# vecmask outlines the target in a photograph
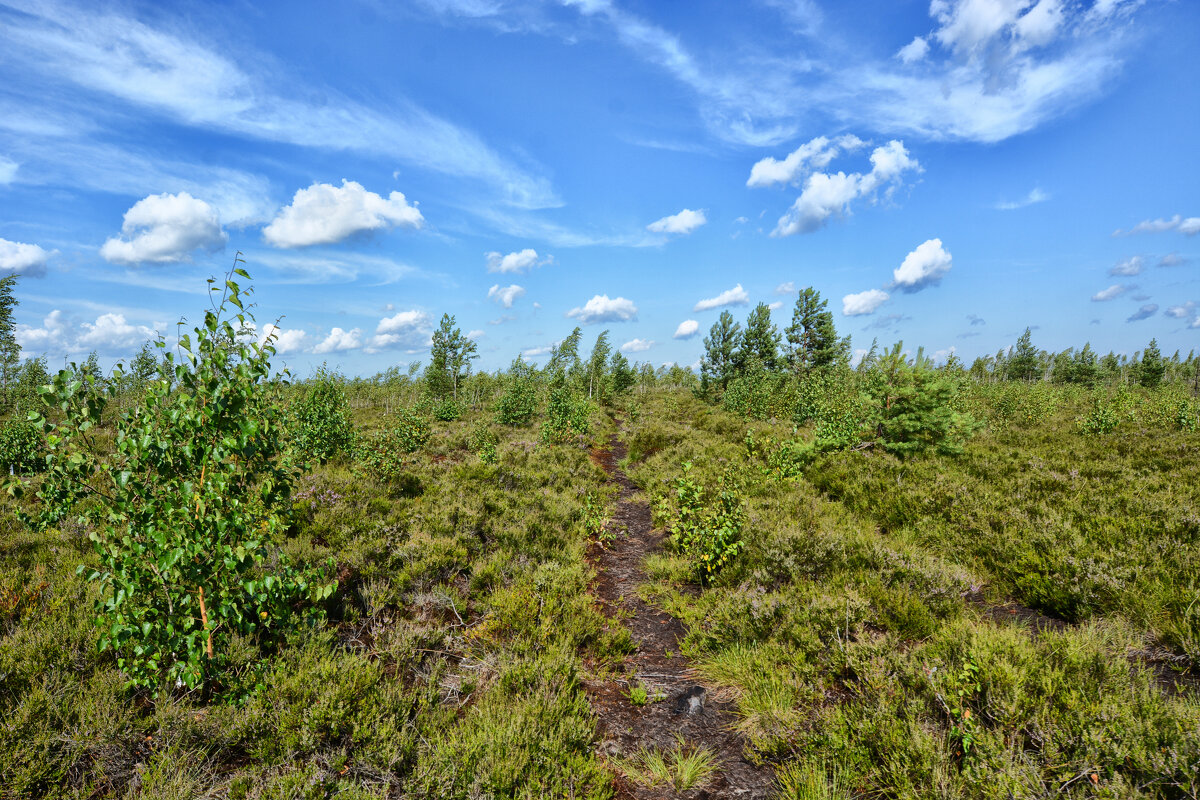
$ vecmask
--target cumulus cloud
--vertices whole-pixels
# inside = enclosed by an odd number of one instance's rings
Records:
[[[876,289],[871,289],[855,294],[849,294],[843,297],[843,315],[848,316],[854,316],[872,314],[881,305],[889,299],[889,293]]]
[[[699,332],[699,321],[690,319],[680,322],[673,336],[674,339],[681,339],[686,340],[694,337]]]
[[[544,258],[540,258],[536,250],[529,248],[503,255],[495,251],[485,253],[488,273],[522,273],[537,267],[553,263],[553,256],[548,255]]]
[[[676,214],[662,218],[646,226],[647,231],[655,233],[687,235],[707,223],[707,219],[704,210],[695,211],[685,208]]]
[[[53,252],[48,252],[36,244],[21,243],[0,238],[0,275],[7,273],[35,277],[41,277],[45,275],[47,262]]]
[[[429,316],[422,310],[407,310],[381,319],[376,328],[375,333],[366,344],[366,351],[372,353],[387,349],[399,349],[409,353],[426,349],[431,343],[432,326]]]
[[[1118,236],[1142,233],[1154,233],[1172,231],[1177,231],[1189,236],[1200,233],[1200,217],[1193,217],[1185,218],[1177,214],[1168,219],[1144,220],[1128,230],[1115,230],[1113,235]]]
[[[467,338],[474,340],[478,340],[482,338],[486,335],[486,332],[480,329],[472,329],[466,333]]]
[[[394,190],[386,200],[379,194],[368,191],[359,183],[342,179],[342,186],[315,182],[309,187],[296,192],[290,205],[283,207],[269,225],[264,228],[263,237],[266,242],[279,248],[293,248],[336,243],[354,235],[393,227],[420,228],[424,220],[415,204],[409,204],[403,193]]]
[[[892,140],[872,151],[870,158],[872,169],[867,173],[836,173],[812,172],[803,180],[803,190],[792,206],[778,221],[771,235],[777,237],[813,232],[823,227],[831,217],[841,217],[850,213],[850,203],[863,198],[875,203],[880,189],[888,196],[901,184],[904,172],[922,172],[920,164],[911,156],[901,141]],[[785,175],[784,161],[760,170],[757,180],[752,169],[751,180],[757,181],[752,185],[766,185],[767,179]],[[764,162],[760,161],[755,167],[760,167]]]
[[[974,314],[968,314],[967,317],[968,320],[972,326],[986,325],[986,320]]]
[[[774,294],[779,295],[786,295],[795,293],[796,291],[795,283],[791,281],[787,281],[778,285],[774,290]]]
[[[297,329],[283,329],[273,324],[267,324],[257,335],[257,340],[260,345],[265,344],[269,338],[273,337],[273,345],[277,354],[283,355],[289,353],[302,351],[305,347],[309,337],[305,331]]]
[[[1143,266],[1143,259],[1139,256],[1135,256],[1120,262],[1108,270],[1108,274],[1114,276],[1134,276],[1141,273]]]
[[[222,231],[217,210],[203,200],[195,198],[185,191],[177,194],[160,194],[147,196],[133,205],[125,214],[120,237],[109,238],[100,249],[100,255],[109,262],[122,265],[175,263],[190,260],[192,252],[200,249],[210,252],[220,251],[226,245],[227,235]]]
[[[1137,288],[1136,284],[1113,284],[1107,288],[1093,295],[1090,299],[1094,302],[1104,302],[1112,300],[1132,290]]]
[[[906,64],[912,64],[923,60],[929,52],[930,47],[927,40],[923,37],[917,36],[908,44],[898,50],[895,56]]]
[[[1176,253],[1169,253],[1161,258],[1158,263],[1158,267],[1170,267],[1181,266],[1187,264],[1189,260]]]
[[[853,135],[844,135],[831,140],[824,136],[819,136],[801,145],[781,160],[770,157],[765,157],[753,165],[746,183],[747,187],[765,187],[780,183],[799,185],[806,176],[814,170],[823,169],[843,151],[853,151],[865,146],[865,142]]]
[[[694,311],[699,312],[721,307],[747,304],[750,298],[739,282],[734,288],[725,291],[714,297],[700,300],[694,307]]]
[[[491,299],[500,304],[505,308],[511,308],[515,300],[525,295],[527,291],[522,287],[515,284],[506,287],[502,287],[496,284],[489,289],[487,296]]]
[[[345,330],[339,327],[334,327],[328,336],[313,348],[313,354],[324,354],[347,351],[362,347],[361,330],[357,328],[349,330]]]
[[[1127,318],[1126,322],[1134,322],[1146,319],[1154,315],[1159,309],[1159,305],[1151,303],[1140,307],[1139,309]]]
[[[100,354],[124,356],[146,341],[158,336],[154,328],[129,322],[123,313],[111,312],[102,314],[91,322],[71,322],[62,310],[54,310],[43,319],[42,327],[18,325],[14,334],[24,354],[29,355],[45,353],[71,355],[95,350]]]
[[[593,296],[584,306],[573,308],[564,315],[569,318],[574,318],[584,325],[605,322],[622,322],[636,319],[638,309],[632,301],[622,297],[610,298],[606,294]]]
[[[1169,317],[1179,319],[1190,319],[1196,315],[1197,304],[1193,301],[1188,301],[1182,304],[1168,307],[1164,313]]]
[[[943,275],[952,268],[952,255],[943,246],[942,241],[938,238],[925,241],[906,256],[901,265],[893,273],[896,286],[907,292],[914,292],[939,283]]]
[[[0,156],[0,185],[10,184],[15,178],[19,167],[18,163],[6,157]]]
[[[620,350],[625,353],[635,353],[647,351],[656,343],[652,340],[647,340],[639,338],[635,338],[620,346]]]
[[[1034,187],[1025,197],[1015,201],[1003,201],[996,203],[994,207],[999,210],[1015,210],[1046,201],[1050,199],[1050,195],[1041,189]]]

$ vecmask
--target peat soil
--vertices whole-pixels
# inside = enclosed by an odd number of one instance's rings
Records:
[[[744,759],[745,741],[732,729],[738,718],[734,701],[700,682],[679,650],[686,631],[680,621],[640,600],[637,588],[647,580],[643,563],[648,555],[662,548],[663,533],[653,530],[650,508],[618,463],[627,452],[615,433],[607,450],[593,450],[593,457],[619,488],[618,504],[608,526],[608,543],[594,543],[589,557],[596,574],[591,590],[604,614],[629,629],[635,649],[615,669],[585,683],[591,704],[598,717],[599,755],[613,766],[619,798],[736,798],[754,800],[768,797],[774,781],[771,768],[755,765]],[[704,748],[713,755],[718,769],[711,777],[682,794],[667,786],[648,787],[628,779],[612,761],[633,758],[643,751],[671,751],[682,743],[683,749]],[[634,706],[629,697],[631,686],[644,686],[652,700],[646,706]]]

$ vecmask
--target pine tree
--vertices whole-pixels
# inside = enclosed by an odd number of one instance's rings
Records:
[[[1039,352],[1031,341],[1031,328],[1027,327],[1017,342],[1007,360],[1006,365],[1006,377],[1011,380],[1032,381],[1040,375],[1040,361]]]
[[[723,391],[729,381],[735,374],[736,357],[741,345],[741,329],[728,311],[723,311],[718,320],[711,328],[709,336],[704,339],[705,353],[701,360],[701,390],[707,391],[711,382],[715,381]]]
[[[619,351],[614,351],[611,358],[609,367],[612,393],[617,396],[628,390],[636,383],[638,376],[626,357]]]
[[[771,372],[779,367],[779,351],[782,337],[772,322],[769,307],[764,303],[759,303],[748,317],[739,353],[739,366],[743,369],[755,361]]]
[[[1143,353],[1137,376],[1140,384],[1147,388],[1156,388],[1162,381],[1166,367],[1157,344],[1156,339],[1152,339]]]
[[[848,361],[849,351],[849,339],[839,339],[833,321],[832,313],[826,310],[828,301],[821,299],[819,292],[808,286],[799,293],[794,309],[792,323],[785,331],[787,341],[786,354],[788,366],[795,373],[807,373],[812,370]]]
[[[17,278],[16,274],[0,278],[0,410],[7,406],[10,386],[15,380],[19,363],[20,349],[15,337],[15,322],[12,312],[19,303],[14,294]]]

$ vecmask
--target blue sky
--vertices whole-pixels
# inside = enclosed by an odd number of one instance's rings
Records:
[[[874,339],[970,358],[1010,346],[1027,325],[1044,349],[1080,346],[1131,353],[1156,336],[1163,350],[1188,352],[1200,341],[1200,58],[1200,7],[1180,0],[956,0],[821,3],[804,0],[668,3],[591,0],[508,3],[501,0],[348,1],[343,3],[0,4],[0,273],[19,273],[18,335],[26,355],[47,355],[53,367],[96,350],[107,363],[205,308],[205,277],[224,272],[240,249],[254,278],[260,333],[278,318],[280,360],[302,374],[321,362],[362,376],[426,357],[430,332],[445,311],[478,341],[482,369],[503,368],[520,352],[535,360],[579,323],[587,349],[604,328],[632,360],[694,364],[707,331],[725,307],[742,321],[756,302],[772,303],[779,328],[789,323],[796,290],[811,285],[828,299],[838,328],[863,349]]]

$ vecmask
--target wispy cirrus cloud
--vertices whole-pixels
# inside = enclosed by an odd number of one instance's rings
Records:
[[[0,43],[21,65],[31,91],[47,84],[55,89],[41,94],[61,96],[64,88],[105,113],[112,101],[148,110],[180,124],[257,140],[388,157],[413,166],[485,184],[498,199],[517,208],[546,208],[561,204],[547,178],[513,158],[503,156],[470,131],[399,96],[371,108],[325,87],[323,103],[312,103],[292,91],[288,76],[264,66],[257,75],[187,31],[151,24],[120,12],[63,4],[29,5],[20,11],[0,11]]]

